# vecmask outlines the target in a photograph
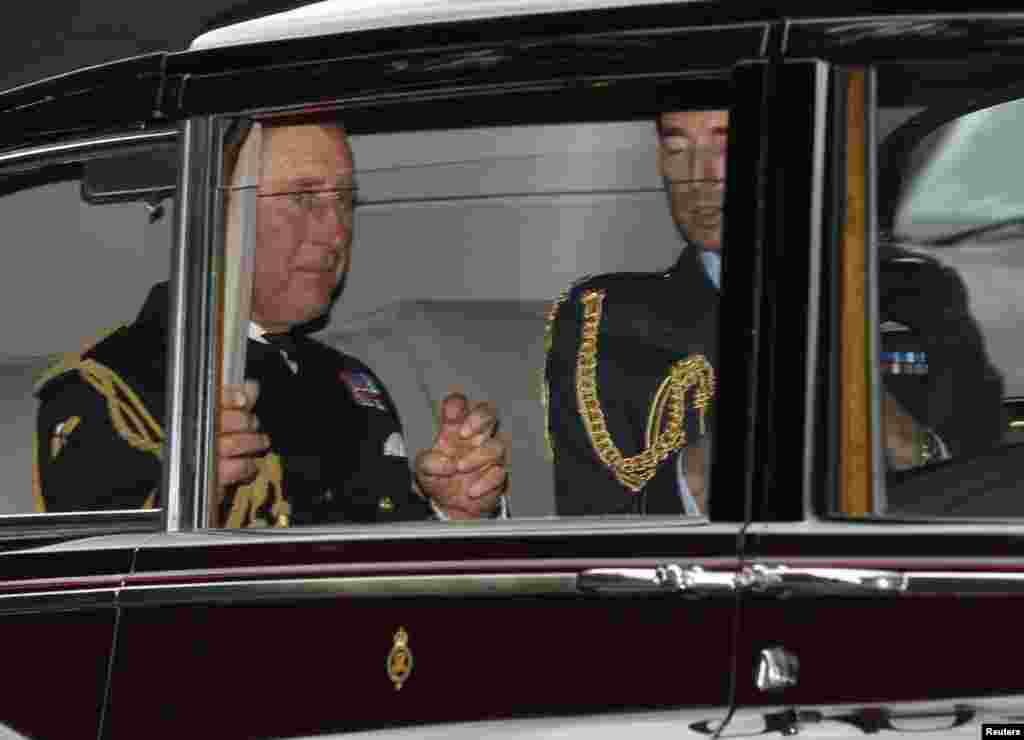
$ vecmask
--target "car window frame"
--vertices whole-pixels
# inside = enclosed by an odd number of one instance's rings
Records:
[[[169,452],[165,483],[169,531],[213,530],[203,524],[210,521],[209,502],[215,462],[211,443],[216,427],[216,415],[204,399],[215,398],[220,381],[209,370],[219,366],[214,333],[208,331],[197,339],[194,327],[214,327],[219,306],[208,276],[208,266],[217,265],[223,242],[220,226],[225,215],[214,186],[219,180],[225,130],[233,118],[305,111],[317,103],[270,108],[254,107],[237,111],[224,111],[188,118],[182,124],[183,156],[189,157],[182,166],[183,179],[176,217],[179,282],[172,300],[175,318],[182,323],[171,334],[179,336],[172,348],[172,366],[180,408],[168,415],[170,439],[178,446]],[[498,93],[501,86],[485,85],[477,89],[469,87],[411,92],[402,95],[356,96],[348,101],[334,99],[323,102],[343,114],[347,104],[356,110],[375,106],[413,104],[442,98],[456,103],[464,97]],[[695,525],[743,522],[749,513],[745,494],[699,518],[679,517],[682,532],[692,530]],[[743,68],[751,79],[744,84],[747,91],[762,90],[762,83],[756,79],[767,73],[764,62],[740,60],[716,71],[715,80],[727,88],[735,84],[736,70]],[[714,462],[713,474],[725,480],[744,473],[745,466],[724,457]],[[674,80],[680,84],[709,85],[709,70],[694,74],[657,75],[660,80]],[[551,82],[527,86],[510,84],[511,91],[542,92],[551,89]],[[372,529],[387,537],[401,531],[402,525],[375,524]],[[756,114],[766,103],[760,93],[749,102],[751,121],[757,121]],[[649,529],[644,516],[633,522],[620,522],[626,531]],[[757,132],[749,132],[750,150],[759,151],[764,142]],[[733,418],[746,420],[748,415],[738,402],[731,411]],[[603,74],[598,84],[615,84],[619,77]],[[459,530],[488,526],[488,522],[464,523]],[[734,319],[745,326],[751,317],[736,311]],[[455,529],[441,526],[437,531],[442,537]],[[607,526],[595,521],[594,530],[607,531]],[[207,369],[206,377],[194,373],[199,366]],[[558,532],[558,524],[542,523]],[[746,382],[741,373],[734,381]],[[178,422],[177,433],[169,426]],[[202,213],[203,224],[194,217]],[[630,76],[621,76],[628,85]]]
[[[901,181],[892,173],[900,167],[880,167],[880,159],[899,155],[903,165],[912,149],[905,144],[908,139],[918,141],[958,116],[1022,96],[1021,85],[1003,83],[1012,70],[1024,67],[1024,56],[1007,59],[994,52],[1004,31],[997,21],[1004,21],[1007,29],[1020,24],[1021,14],[964,13],[952,17],[977,34],[970,55],[953,63],[943,53],[956,48],[955,37],[916,35],[916,29],[902,26],[899,19],[865,17],[862,26],[879,32],[848,37],[839,22],[830,20],[798,21],[792,26],[790,51],[794,54],[812,52],[828,65],[835,89],[835,73],[858,68],[868,73],[868,96],[872,107],[865,120],[868,130],[866,213],[869,262],[867,292],[877,291],[877,246],[887,236],[892,208],[884,213],[876,206],[898,192]],[[824,531],[868,533],[878,527],[894,533],[899,525],[965,535],[982,531],[989,535],[1003,534],[1008,526],[1016,528],[1024,521],[1007,519],[895,517],[874,513],[884,498],[881,437],[880,378],[877,360],[869,370],[875,394],[869,411],[870,457],[862,459],[871,466],[871,514],[855,518],[839,511],[839,460],[851,454],[839,444],[838,368],[826,361],[835,353],[840,331],[833,315],[831,329],[820,336],[823,361],[817,369],[818,383],[828,391],[821,397],[820,417],[825,423],[824,443],[818,445],[814,467],[822,475],[809,492],[800,515],[790,521],[821,525]],[[914,100],[927,101],[927,107],[911,116],[879,142],[877,127],[878,92],[873,77],[879,67],[918,64],[936,67],[923,83],[923,90],[905,105],[917,105]],[[971,82],[962,78],[951,94],[962,93],[961,104],[935,103],[943,73],[952,66],[983,63],[996,57],[1001,61],[996,89],[971,95]],[[846,198],[846,179],[837,159],[846,130],[838,131],[838,116],[846,114],[832,106],[829,125],[830,173],[825,184],[824,201],[833,203],[838,215]],[[836,305],[838,244],[841,218],[832,218],[832,223],[826,223],[824,260],[820,281],[827,304]],[[785,531],[772,525],[769,519],[754,519],[752,532]],[[865,308],[865,317],[878,310],[876,295]],[[876,319],[872,324],[877,347],[879,325]],[[889,25],[898,30],[889,34]]]
[[[178,130],[169,126],[143,130],[78,134],[62,140],[13,148],[0,152],[0,198],[45,183],[76,179],[73,168],[93,160],[143,151],[154,146],[177,142]],[[152,509],[67,512],[40,512],[0,515],[0,550],[30,547],[90,536],[153,533],[163,530],[164,511],[160,506]]]

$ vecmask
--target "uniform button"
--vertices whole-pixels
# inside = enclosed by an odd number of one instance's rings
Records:
[[[276,521],[276,526],[281,527],[288,527],[290,522],[290,517],[286,513],[282,513],[277,516]]]

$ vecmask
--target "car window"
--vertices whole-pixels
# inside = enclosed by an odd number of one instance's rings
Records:
[[[487,439],[486,433],[462,449],[437,438],[442,402],[453,391],[496,408],[508,475],[507,492],[485,516],[634,515],[702,516],[707,510],[716,354],[716,324],[728,111],[663,107],[663,113],[575,122],[570,119],[503,125],[374,128],[376,119],[342,112],[316,118],[249,119],[227,126],[224,169],[225,251],[244,279],[228,277],[223,364],[244,379],[233,353],[245,347],[245,378],[261,378],[259,396],[252,410],[268,439],[246,457],[257,464],[217,491],[221,524],[235,526],[390,521],[463,512],[446,503],[442,476],[410,476],[419,452],[436,447],[453,461]],[[240,345],[233,327],[246,302],[252,320]]]
[[[171,218],[162,194],[149,204],[110,189],[116,180],[108,170],[96,181],[97,170],[65,157],[59,165],[26,158],[17,173],[5,172],[0,184],[0,218],[8,235],[7,264],[0,277],[1,330],[5,339],[0,376],[4,421],[0,454],[4,475],[4,494],[0,499],[0,515],[139,508],[145,506],[161,474],[159,421],[164,409],[154,405],[148,385],[126,393],[124,382],[139,364],[163,362],[160,355],[125,341],[122,327],[135,321],[149,293],[150,284],[169,278]],[[153,488],[140,497],[124,496],[125,479],[143,470],[153,476]],[[118,468],[109,455],[124,447],[131,465]],[[169,148],[162,161],[173,161],[174,147]]]
[[[875,111],[879,234],[873,248],[869,316],[873,317],[874,400],[877,423],[875,492],[863,514],[903,517],[1017,517],[1023,513],[1016,490],[1021,467],[1019,407],[1024,359],[1020,354],[1018,280],[1021,263],[1021,191],[1016,140],[1024,107],[1011,95],[979,87],[970,105],[947,99],[917,107],[886,99],[886,86],[906,72],[882,65],[877,70],[879,109]]]

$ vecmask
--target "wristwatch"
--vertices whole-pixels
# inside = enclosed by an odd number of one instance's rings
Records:
[[[937,433],[927,427],[920,427],[916,433],[915,458],[915,466],[931,465],[948,459],[952,457],[948,449]]]

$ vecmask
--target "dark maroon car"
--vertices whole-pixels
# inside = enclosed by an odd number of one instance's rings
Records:
[[[1024,651],[1016,636],[1024,619],[1024,409],[1024,307],[1024,14],[1009,6],[941,14],[906,4],[646,2],[619,0],[418,3],[327,0],[231,14],[183,51],[150,54],[69,73],[0,93],[0,220],[7,243],[0,285],[6,495],[0,503],[0,607],[6,652],[0,721],[27,738],[284,738],[368,732],[389,736],[663,737],[907,733],[979,737],[982,724],[1024,722]],[[287,112],[343,119],[352,141],[358,186],[353,267],[342,296],[317,337],[373,366],[400,410],[410,453],[431,445],[437,403],[453,385],[496,404],[510,451],[507,516],[486,521],[229,528],[213,520],[215,399],[232,352],[223,334],[245,276],[222,234],[221,153],[233,125]],[[729,111],[723,271],[708,511],[691,515],[558,516],[540,391],[550,301],[585,274],[664,270],[682,249],[657,167],[659,113],[695,110]],[[38,378],[64,353],[76,353],[102,329],[133,320],[151,284],[169,278],[172,304],[161,484],[148,509],[51,512],[34,493],[33,461],[59,452],[74,430],[35,440]],[[915,464],[898,463],[887,406],[898,387],[908,414],[929,417],[934,439]],[[950,369],[983,354],[996,400]],[[940,265],[958,293],[936,296],[917,277],[920,265]],[[99,460],[81,491],[102,491],[111,469]],[[968,330],[942,332],[955,302]]]

